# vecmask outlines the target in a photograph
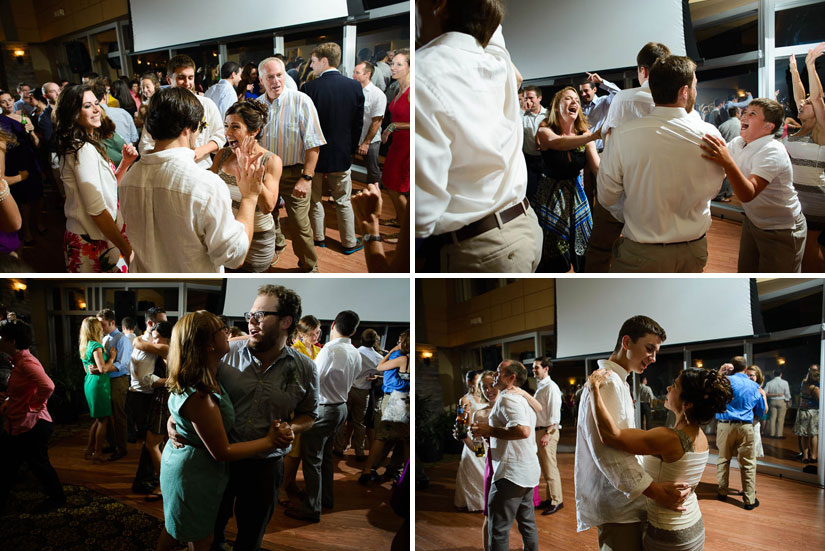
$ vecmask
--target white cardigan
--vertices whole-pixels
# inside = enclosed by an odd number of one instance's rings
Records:
[[[67,230],[79,235],[88,234],[92,239],[101,240],[106,238],[91,217],[101,214],[106,209],[119,228],[123,225],[118,208],[117,180],[109,162],[100,154],[91,143],[86,143],[77,151],[77,158],[71,153],[60,157],[60,175],[65,187],[66,199],[64,208]]]

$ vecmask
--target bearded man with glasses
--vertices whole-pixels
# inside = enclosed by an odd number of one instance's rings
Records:
[[[249,340],[230,341],[230,350],[223,359],[217,373],[218,380],[228,393],[235,408],[235,423],[228,433],[230,444],[254,440],[266,434],[273,422],[279,421],[278,429],[279,441],[276,449],[256,457],[228,463],[230,476],[217,517],[212,550],[225,549],[225,526],[235,512],[238,533],[233,549],[240,551],[259,549],[268,524],[274,511],[283,477],[283,458],[290,450],[295,434],[308,430],[318,415],[319,394],[317,369],[312,360],[286,344],[301,316],[301,298],[293,291],[277,285],[262,285],[250,311],[244,314],[249,326]]]

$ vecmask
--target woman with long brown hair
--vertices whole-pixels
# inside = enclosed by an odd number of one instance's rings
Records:
[[[177,541],[187,541],[190,550],[206,550],[210,547],[219,506],[228,480],[228,471],[224,462],[251,457],[276,447],[276,425],[272,425],[266,437],[251,441],[229,444],[226,430],[234,424],[235,413],[229,396],[217,380],[217,369],[222,357],[229,351],[228,329],[218,317],[204,310],[184,315],[173,328],[167,360],[168,371],[166,385],[169,390],[168,407],[178,432],[189,444],[180,448],[170,445],[164,447],[160,480],[164,503],[165,524],[157,545],[158,550],[174,549]]]
[[[122,160],[116,169],[108,155],[99,132],[102,122],[102,108],[89,85],[66,86],[59,96],[55,112],[57,151],[60,161],[60,172],[66,194],[64,212],[67,220],[64,238],[64,253],[67,270],[71,272],[125,272],[133,250],[125,235],[125,227],[118,205],[117,185],[138,155],[131,143],[122,147]]]
[[[541,124],[536,137],[546,171],[539,180],[537,193],[532,203],[544,235],[543,252],[537,272],[568,272],[571,268],[578,273],[584,270],[584,257],[592,226],[591,212],[579,172],[588,165],[595,176],[598,172],[599,160],[594,141],[600,137],[600,132],[590,133],[577,91],[571,87],[566,87],[555,94],[546,118]]]

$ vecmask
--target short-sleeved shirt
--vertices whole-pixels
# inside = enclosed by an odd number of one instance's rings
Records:
[[[359,143],[363,143],[366,137],[372,123],[372,119],[376,117],[383,117],[386,110],[387,100],[385,94],[375,86],[371,81],[363,90],[365,98],[363,127]],[[380,142],[381,136],[380,127],[371,140],[370,143]]]
[[[403,379],[400,373],[400,368],[395,368],[384,372],[383,385],[382,389],[386,393],[390,393],[394,391],[409,392],[410,387],[409,378]],[[396,350],[388,358],[388,362],[403,355],[400,350]]]
[[[273,421],[277,419],[288,421],[292,415],[310,415],[314,420],[318,417],[319,383],[318,371],[313,361],[293,348],[287,346],[270,366],[263,366],[247,346],[248,341],[232,341],[230,345],[230,350],[221,361],[217,375],[220,383],[227,390],[235,409],[235,424],[228,434],[230,442],[243,442],[265,437]],[[290,446],[259,454],[260,458],[274,458],[286,455],[290,450]]]
[[[749,220],[757,227],[763,230],[775,230],[790,229],[795,226],[795,220],[801,212],[801,206],[794,188],[791,160],[784,146],[774,139],[772,135],[768,135],[747,144],[741,136],[733,139],[729,145],[731,156],[745,177],[756,175],[770,182],[763,191],[751,201],[742,203],[742,207]]]
[[[536,424],[536,415],[525,398],[504,391],[500,396],[489,416],[490,426],[507,429],[517,426],[527,426],[530,430],[530,437],[516,440],[508,440],[491,437],[490,442],[490,451],[493,468],[493,481],[504,478],[521,487],[530,488],[537,486],[540,478],[540,467],[538,462],[536,441],[533,435]]]
[[[327,143],[321,128],[319,118],[314,104],[308,95],[302,92],[286,88],[279,97],[270,102],[266,94],[259,96],[256,100],[269,107],[269,116],[262,132],[261,143],[268,150],[276,154],[282,159],[284,167],[304,163],[306,150],[321,146]]]

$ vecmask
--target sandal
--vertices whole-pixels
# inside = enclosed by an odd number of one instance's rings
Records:
[[[397,220],[398,219],[379,219],[379,224],[381,225],[393,227],[400,227],[400,225]]]

